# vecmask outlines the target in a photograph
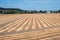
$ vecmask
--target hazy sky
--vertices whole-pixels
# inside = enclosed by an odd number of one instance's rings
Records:
[[[56,10],[60,9],[60,0],[0,0],[0,7],[9,8],[17,8],[29,10]]]

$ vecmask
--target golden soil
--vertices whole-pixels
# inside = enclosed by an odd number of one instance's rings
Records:
[[[0,15],[0,40],[60,40],[60,14],[3,14],[5,15],[1,14]]]

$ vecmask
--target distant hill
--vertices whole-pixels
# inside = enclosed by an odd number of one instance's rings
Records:
[[[0,10],[21,10],[23,9],[13,8],[4,8],[0,7]]]
[[[16,8],[4,8],[0,7],[0,13],[3,14],[9,14],[14,13],[12,14],[17,13],[19,12],[19,14],[22,10],[23,13],[24,10]]]
[[[0,10],[4,10],[5,8],[0,7]]]
[[[54,11],[50,10],[49,12],[45,10],[46,11],[39,10],[41,11],[33,10],[25,10],[17,8],[4,8],[0,7],[0,14],[16,14],[20,13],[18,14],[27,13],[32,13],[30,14],[35,13],[60,13],[60,10],[55,11],[54,9]]]

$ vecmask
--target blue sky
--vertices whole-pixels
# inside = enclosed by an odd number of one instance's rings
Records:
[[[18,8],[26,10],[59,10],[60,8],[60,0],[0,0],[0,7],[9,8]]]

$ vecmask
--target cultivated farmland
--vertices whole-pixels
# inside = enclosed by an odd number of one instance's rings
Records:
[[[59,40],[60,38],[60,14],[0,14],[0,40]]]

